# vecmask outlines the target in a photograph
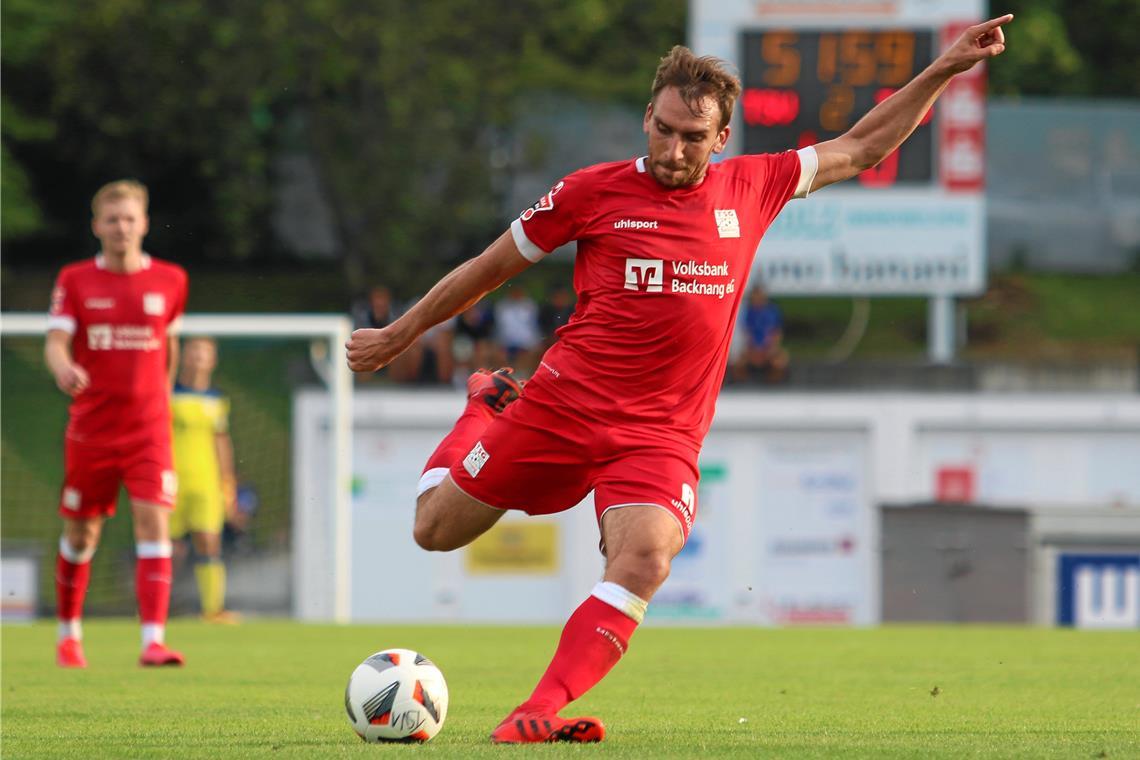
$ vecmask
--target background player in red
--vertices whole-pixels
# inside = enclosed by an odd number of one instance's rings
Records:
[[[183,665],[183,655],[164,646],[164,635],[171,585],[171,548],[168,521],[177,491],[171,452],[170,388],[178,353],[174,324],[186,308],[187,276],[182,268],[143,253],[142,242],[148,230],[148,190],[136,181],[117,181],[104,186],[94,195],[92,230],[103,246],[97,257],[63,267],[53,290],[44,358],[59,388],[72,398],[65,442],[65,475],[59,511],[65,523],[57,560],[56,584],[59,625],[57,663],[63,667],[87,667],[82,647],[81,614],[90,575],[90,563],[98,544],[104,520],[114,513],[121,483],[130,497],[136,545],[136,587],[142,630],[141,665]]]
[[[598,741],[605,729],[596,718],[561,719],[556,713],[597,683],[616,663],[686,539],[696,512],[697,456],[711,421],[724,372],[734,319],[760,237],[787,200],[853,176],[881,161],[909,136],[953,76],[1004,50],[1003,17],[972,27],[921,74],[836,139],[782,155],[743,156],[713,164],[710,158],[724,149],[740,82],[717,61],[676,46],[658,68],[642,127],[648,136],[647,157],[589,167],[567,176],[482,254],[452,271],[409,312],[382,330],[356,330],[347,345],[350,368],[371,372],[389,362],[432,325],[455,315],[565,242],[578,241],[574,280],[579,305],[522,394],[508,370],[471,376],[467,409],[429,460],[421,480],[413,535],[424,549],[447,551],[466,545],[497,522],[508,508],[541,515],[566,510],[593,490],[606,560],[604,578],[567,622],[552,662],[532,694],[492,732],[496,742]]]

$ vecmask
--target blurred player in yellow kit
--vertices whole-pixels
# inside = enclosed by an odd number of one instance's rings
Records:
[[[180,487],[170,527],[172,539],[181,539],[189,532],[195,555],[195,571],[203,618],[211,622],[236,623],[236,616],[225,609],[226,572],[221,556],[221,536],[226,521],[236,522],[236,488],[233,449],[228,427],[229,402],[211,383],[217,360],[216,342],[209,337],[190,337],[183,344],[181,367],[172,397],[174,461]]]

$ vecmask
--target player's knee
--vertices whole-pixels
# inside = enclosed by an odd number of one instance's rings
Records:
[[[610,567],[619,573],[621,577],[627,578],[627,584],[644,594],[651,590],[655,591],[670,575],[671,558],[668,552],[657,548],[646,548],[626,552],[611,560]]]

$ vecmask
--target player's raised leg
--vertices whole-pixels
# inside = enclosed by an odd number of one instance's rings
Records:
[[[142,651],[139,662],[142,666],[183,665],[185,660],[181,653],[170,649],[165,645],[165,627],[168,615],[172,576],[172,547],[169,535],[169,508],[163,505],[144,501],[132,501],[132,509],[136,541],[136,590],[142,630]]]
[[[55,579],[57,598],[58,638],[57,645],[57,666],[69,668],[86,668],[87,663],[82,646],[82,608],[90,580],[91,564],[101,533],[103,517],[85,519],[65,519],[57,557]]]
[[[481,503],[462,492],[451,481],[447,474],[452,465],[468,455],[483,432],[508,405],[519,398],[522,392],[522,383],[513,376],[513,369],[503,368],[493,372],[478,370],[468,378],[468,400],[465,408],[452,430],[438,445],[425,466],[418,488],[414,535],[416,542],[423,548],[436,551],[449,551],[465,545],[494,525],[504,512]]]
[[[605,512],[602,523],[602,534],[607,554],[607,565],[603,581],[597,584],[590,595],[573,613],[565,626],[553,659],[530,697],[504,720],[492,733],[492,740],[501,743],[521,743],[554,741],[595,742],[604,738],[605,728],[599,719],[591,717],[561,719],[556,713],[598,683],[627,651],[632,634],[643,618],[650,599],[668,576],[672,559],[682,548],[684,540],[676,519],[668,512],[656,506],[627,506]]]

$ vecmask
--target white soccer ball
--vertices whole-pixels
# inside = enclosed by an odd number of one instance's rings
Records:
[[[373,654],[354,670],[346,686],[345,705],[348,718],[357,734],[367,742],[410,742],[430,740],[439,732],[445,721],[448,703],[448,691],[442,672],[425,656],[409,649],[388,649]]]

